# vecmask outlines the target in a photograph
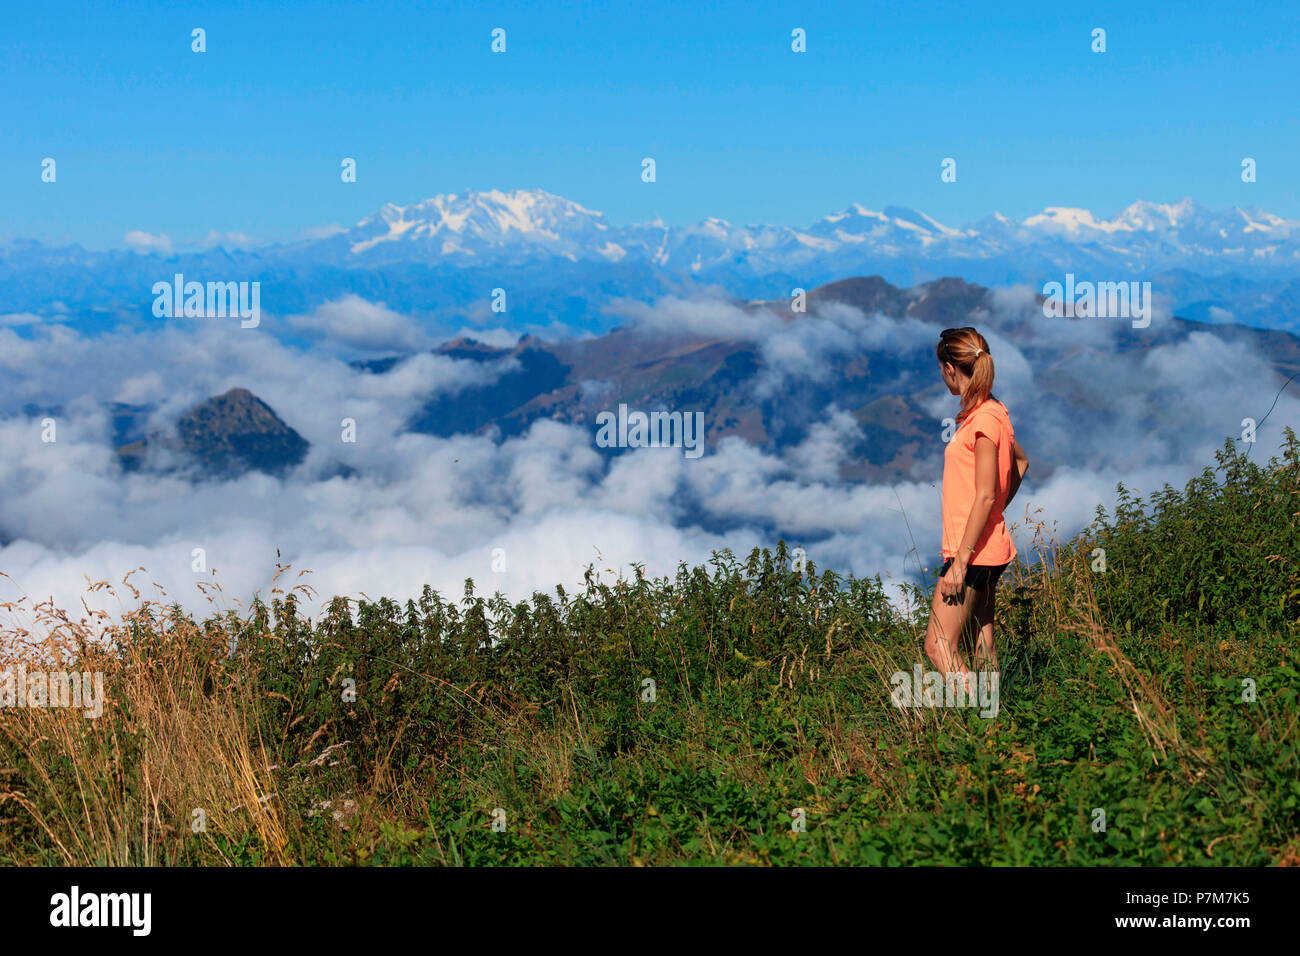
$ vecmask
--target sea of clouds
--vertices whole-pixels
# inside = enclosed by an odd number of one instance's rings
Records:
[[[510,365],[456,360],[419,351],[382,376],[359,371],[348,361],[375,351],[420,350],[434,344],[418,322],[375,303],[348,296],[305,316],[268,317],[258,329],[240,329],[237,321],[209,319],[89,335],[52,320],[0,324],[0,597],[15,623],[26,623],[33,602],[50,600],[79,618],[85,607],[114,613],[137,602],[126,588],[88,593],[88,581],[118,583],[133,569],[141,599],[175,600],[197,612],[244,607],[255,593],[269,594],[277,562],[291,566],[288,583],[310,582],[321,602],[336,594],[407,599],[427,585],[454,599],[472,577],[480,591],[515,597],[579,586],[589,564],[609,578],[639,565],[656,577],[729,548],[739,556],[784,538],[818,567],[901,582],[934,565],[939,541],[940,421],[956,413],[957,400],[940,389],[925,400],[935,419],[935,455],[908,480],[882,486],[843,482],[837,472],[862,434],[852,415],[832,403],[795,446],[773,453],[729,437],[694,461],[673,448],[641,448],[608,459],[595,448],[594,428],[542,420],[516,438],[485,435],[444,438],[406,433],[402,425],[430,398],[492,381]],[[1278,381],[1261,354],[1225,342],[1209,330],[1158,346],[1121,321],[1047,321],[1026,288],[998,292],[994,311],[979,321],[997,361],[997,395],[1010,409],[1019,437],[1035,466],[1008,516],[1020,551],[1032,548],[1027,512],[1065,537],[1089,523],[1098,505],[1113,507],[1117,482],[1144,494],[1194,477],[1247,416],[1261,418],[1277,396]],[[257,473],[222,481],[121,471],[113,445],[109,401],[158,405],[152,425],[166,425],[194,404],[236,386],[251,389],[312,444],[307,460],[282,480]],[[793,324],[720,301],[668,299],[653,305],[623,304],[624,317],[646,335],[682,332],[740,337],[758,344],[764,363],[754,390],[768,396],[792,378],[816,378],[829,363],[865,350],[932,350],[940,326],[914,319],[869,316],[843,305]],[[1276,454],[1284,424],[1300,421],[1300,403],[1288,389],[1258,433],[1257,461]],[[44,412],[56,406],[57,441],[42,442]],[[309,334],[309,346],[284,344],[277,329]],[[356,443],[341,441],[343,419],[356,421]],[[933,386],[900,376],[898,389]],[[500,343],[509,331],[476,332]],[[215,596],[199,583],[221,585]]]

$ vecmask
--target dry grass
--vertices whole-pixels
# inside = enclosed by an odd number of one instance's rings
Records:
[[[58,859],[22,861],[71,865],[165,865],[175,862],[166,848],[179,844],[173,837],[183,827],[237,842],[251,833],[258,838],[272,864],[292,863],[265,753],[250,726],[251,703],[240,686],[216,677],[215,661],[226,651],[223,633],[202,634],[193,626],[162,627],[161,606],[147,602],[106,626],[101,613],[89,612],[80,622],[47,605],[32,605],[27,625],[0,631],[0,669],[23,667],[29,673],[75,670],[103,674],[103,714],[90,718],[78,707],[17,707],[0,709],[0,730],[26,765],[39,794],[20,790],[0,791],[0,813],[16,807],[45,834]],[[11,614],[22,609],[17,601],[6,608]],[[92,583],[91,593],[110,587]],[[4,779],[16,779],[15,768]]]

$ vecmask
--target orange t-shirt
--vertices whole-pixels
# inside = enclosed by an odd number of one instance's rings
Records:
[[[975,443],[980,435],[986,436],[997,445],[997,482],[994,503],[985,527],[969,557],[969,564],[991,566],[1009,563],[1017,553],[1003,518],[1012,466],[1014,433],[1007,410],[1002,403],[990,397],[976,407],[962,423],[945,449],[942,491],[942,552],[945,558],[954,556],[961,546],[966,524],[975,498]]]

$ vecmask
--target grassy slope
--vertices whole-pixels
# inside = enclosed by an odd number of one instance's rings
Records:
[[[115,648],[101,651],[70,621],[58,626],[63,644],[110,680],[108,712],[95,722],[64,710],[0,709],[0,862],[243,864],[664,864],[669,863],[892,864],[1256,864],[1300,862],[1300,766],[1296,754],[1300,613],[1300,446],[1289,429],[1282,455],[1261,468],[1225,447],[1217,464],[1180,491],[1167,488],[1143,502],[1121,488],[1118,507],[1068,544],[1038,540],[1044,565],[1015,567],[1000,587],[1001,714],[989,721],[965,709],[891,707],[889,675],[920,662],[927,595],[916,589],[910,615],[892,610],[878,581],[792,571],[784,547],[738,562],[727,553],[667,580],[628,579],[513,605],[466,594],[461,601],[334,603],[315,624],[296,615],[297,589],[282,586],[244,620],[229,615],[195,623],[176,610],[151,607],[117,624]],[[792,831],[792,809],[804,809],[807,832]],[[493,807],[506,811],[503,833],[489,827]],[[657,700],[642,700],[644,679],[655,680]]]

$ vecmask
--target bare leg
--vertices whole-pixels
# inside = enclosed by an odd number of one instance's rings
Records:
[[[975,631],[975,671],[990,671],[995,672],[999,670],[994,638],[994,615],[996,595],[996,584],[976,593],[973,609],[973,619],[972,626]]]
[[[964,589],[960,600],[955,603],[945,603],[937,585],[932,604],[932,612],[928,623],[925,647],[927,655],[937,671],[944,676],[950,673],[967,673],[967,669],[961,657],[959,645],[960,637],[971,613],[978,592],[968,587]]]

